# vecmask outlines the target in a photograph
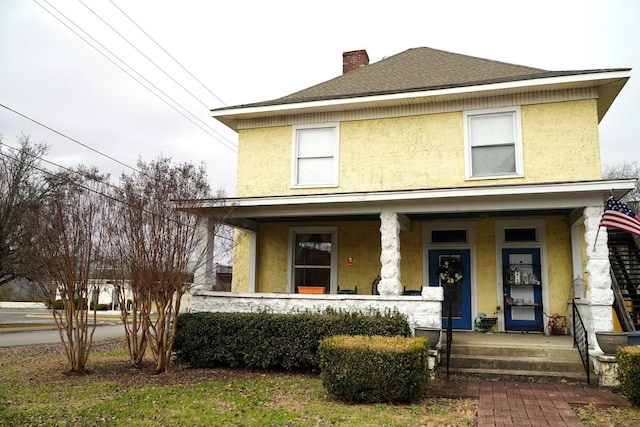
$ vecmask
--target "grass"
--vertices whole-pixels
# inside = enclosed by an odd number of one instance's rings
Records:
[[[174,365],[168,373],[154,376],[149,374],[154,367],[149,361],[141,370],[127,367],[128,356],[121,341],[96,343],[89,360],[90,375],[71,377],[62,375],[67,366],[59,344],[0,349],[0,426],[214,426],[411,426],[416,425],[439,426],[472,426],[476,424],[477,401],[470,399],[427,398],[412,404],[345,404],[327,395],[318,376],[233,369],[188,369]],[[640,425],[640,410],[631,407],[605,408],[586,406],[573,408],[586,426],[619,426]]]
[[[327,395],[318,376],[268,372],[259,372],[236,369],[185,369],[176,365],[167,373],[155,376],[149,375],[151,364],[140,369],[126,367],[127,355],[125,350],[109,348],[92,353],[89,361],[90,375],[73,377],[62,376],[62,372],[66,369],[64,357],[60,352],[51,350],[52,346],[39,346],[39,351],[8,351],[4,348],[0,353],[0,426],[92,426],[96,425],[123,426],[209,426],[213,425],[236,426],[321,426],[325,425],[376,426],[432,425],[471,426],[476,422],[476,402],[472,400],[459,400],[428,398],[416,403],[403,405],[380,404],[364,405],[351,405],[338,401]]]

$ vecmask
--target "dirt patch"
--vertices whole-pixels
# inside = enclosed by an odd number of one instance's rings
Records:
[[[165,386],[186,386],[199,384],[209,381],[232,381],[238,379],[251,379],[260,378],[265,372],[238,368],[194,369],[178,364],[172,364],[167,372],[154,376],[155,368],[150,352],[140,367],[133,367],[128,364],[126,340],[122,339],[98,341],[93,343],[87,366],[88,375],[99,377],[103,381],[112,381],[127,385],[144,384],[157,384]],[[44,383],[52,381],[52,368],[58,365],[60,377],[67,375],[68,369],[62,344],[46,344],[0,348],[0,361],[18,357],[28,362],[29,369],[33,373],[30,377],[31,383]],[[121,349],[125,352],[106,357],[101,354],[99,363],[93,363],[91,354],[114,352]],[[281,375],[270,371],[269,375]],[[48,373],[42,376],[37,373]]]

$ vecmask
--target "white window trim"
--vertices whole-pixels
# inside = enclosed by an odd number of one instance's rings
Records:
[[[309,124],[301,125],[294,125],[292,128],[292,142],[291,175],[291,188],[316,188],[339,187],[339,161],[340,129],[339,122],[332,122],[330,123]],[[334,162],[334,173],[332,178],[332,182],[304,185],[298,184],[297,168],[298,162],[298,130],[305,129],[317,129],[319,128],[333,128],[335,133],[335,140],[333,156]]]
[[[289,227],[289,233],[287,257],[287,288],[289,293],[295,293],[294,284],[294,262],[295,236],[298,234],[331,234],[331,249],[330,294],[337,294],[338,260],[338,226],[315,226],[309,227],[303,226]]]
[[[522,133],[521,118],[521,111],[520,106],[514,106],[510,107],[463,111],[463,127],[465,150],[465,176],[466,180],[480,180],[510,178],[519,178],[524,176],[523,167]],[[471,117],[485,115],[500,113],[504,113],[508,112],[514,112],[515,154],[515,159],[516,173],[506,173],[493,175],[473,176],[472,165],[472,152],[469,121]]]

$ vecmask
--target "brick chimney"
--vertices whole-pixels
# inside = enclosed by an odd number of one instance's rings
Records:
[[[369,65],[369,57],[365,49],[358,50],[343,52],[343,74],[347,73],[365,66]]]

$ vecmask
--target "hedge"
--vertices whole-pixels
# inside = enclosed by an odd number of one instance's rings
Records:
[[[398,312],[376,313],[349,313],[340,311],[328,310],[321,313],[280,314],[266,313],[189,313],[180,315],[177,322],[174,349],[176,362],[188,364],[193,367],[242,366],[254,368],[296,370],[315,370],[319,368],[319,358],[318,349],[321,339],[335,335],[400,336],[409,337],[411,333],[406,317]]]
[[[620,392],[627,397],[627,399],[633,406],[640,406],[640,346],[622,346],[617,348],[616,355],[616,359],[618,363],[618,380],[620,384]]]

